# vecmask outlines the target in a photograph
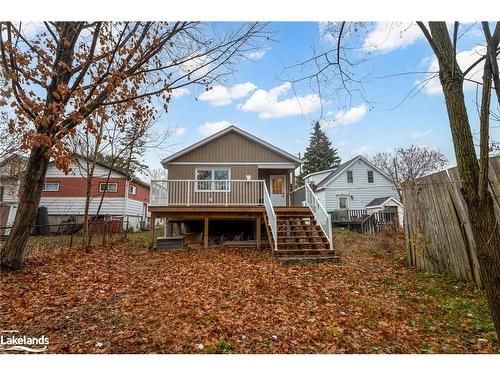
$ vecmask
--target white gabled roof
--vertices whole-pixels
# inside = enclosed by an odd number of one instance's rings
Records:
[[[176,159],[183,155],[204,145],[230,132],[234,132],[239,134],[246,138],[250,139],[263,146],[270,149],[279,154],[290,160],[294,161],[295,163],[302,164],[302,160],[299,158],[257,137],[233,125],[232,125],[202,140],[191,145],[165,158],[161,161],[163,165],[164,164]]]
[[[304,179],[306,179],[312,176],[314,176],[320,174],[329,173],[335,170],[337,168],[330,168],[332,169],[328,169],[315,172],[309,173],[308,175],[304,176]]]

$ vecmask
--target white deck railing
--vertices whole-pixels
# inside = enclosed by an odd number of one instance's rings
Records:
[[[245,205],[264,205],[264,191],[267,191],[263,180],[160,180],[152,180],[150,192],[150,206],[175,206],[208,205],[238,206]]]
[[[333,250],[333,244],[332,229],[331,218],[309,185],[306,182],[305,186],[306,186],[305,192],[306,191],[305,197],[306,203],[313,213],[317,223],[320,225],[323,231],[329,242],[330,250]]]
[[[276,252],[277,248],[277,239],[278,241],[277,232],[277,219],[269,193],[266,188],[265,190],[264,188],[264,205],[268,219],[269,223],[268,224],[271,229],[271,233],[273,237],[274,243],[274,249]]]

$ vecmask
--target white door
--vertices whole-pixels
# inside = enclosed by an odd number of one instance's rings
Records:
[[[286,181],[286,175],[270,175],[270,195],[273,206],[286,206],[286,193],[285,189]]]

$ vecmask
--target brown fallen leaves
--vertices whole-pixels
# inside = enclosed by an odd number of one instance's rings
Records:
[[[30,255],[23,271],[0,275],[0,329],[18,329],[22,335],[44,335],[50,339],[49,352],[92,353],[205,353],[364,353],[499,352],[484,296],[470,285],[443,276],[419,274],[405,266],[403,260],[404,244],[400,238],[393,239],[337,233],[335,246],[342,251],[342,260],[339,264],[328,263],[285,266],[278,263],[266,252],[232,249],[219,249],[188,251],[150,252],[123,243],[107,247],[94,247],[90,253],[75,249],[58,249]]]

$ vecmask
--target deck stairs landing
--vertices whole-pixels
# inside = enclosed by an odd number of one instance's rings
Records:
[[[333,260],[337,259],[333,250],[331,250],[328,240],[323,231],[320,225],[317,224],[313,214],[309,207],[274,207],[277,220],[277,249],[274,253],[277,258],[282,261],[289,261],[314,260],[318,261],[327,260]]]

